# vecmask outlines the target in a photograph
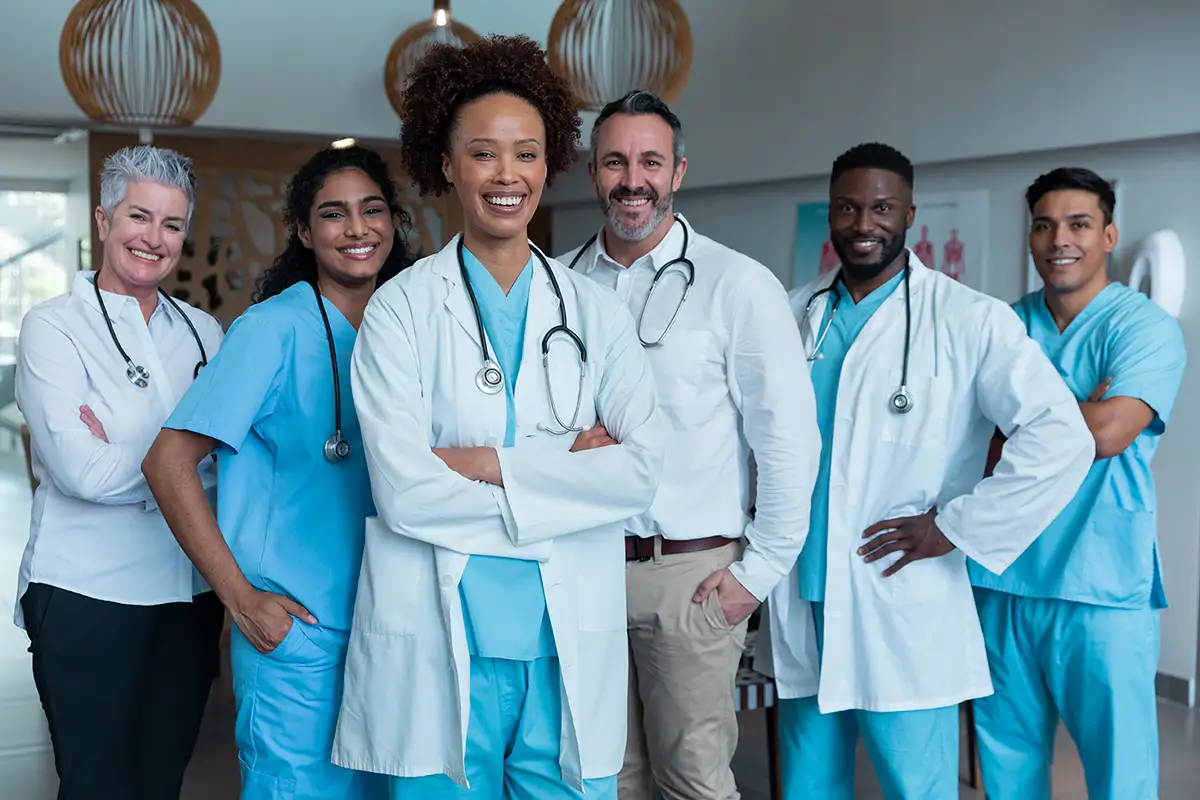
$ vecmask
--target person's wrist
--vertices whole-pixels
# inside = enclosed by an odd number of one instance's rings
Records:
[[[228,597],[220,598],[234,617],[244,617],[247,611],[251,607],[258,592],[247,580],[231,590]]]
[[[475,479],[481,481],[492,484],[497,484],[499,480],[499,460],[497,451],[492,447],[480,447],[475,449],[472,466]]]

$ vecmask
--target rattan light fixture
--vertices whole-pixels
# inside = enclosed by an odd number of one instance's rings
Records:
[[[669,102],[678,96],[686,82],[692,59],[692,36],[689,22],[677,0],[564,0],[552,21],[547,45],[549,66],[570,83],[577,98],[586,110],[598,111],[607,103],[634,89],[647,89]]]
[[[60,67],[66,87],[81,110],[95,122],[143,128],[191,126],[205,112],[215,96],[219,84],[221,63],[218,39],[207,17],[192,0],[80,0],[67,17],[60,39]]]
[[[416,24],[401,33],[392,46],[387,56],[384,78],[386,92],[390,103],[397,114],[402,114],[402,94],[410,71],[415,64],[434,43],[445,43],[460,47],[481,37],[469,27],[450,18],[450,0],[433,0],[433,14],[428,20]]]

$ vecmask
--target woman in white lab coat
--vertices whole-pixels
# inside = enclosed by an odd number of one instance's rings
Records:
[[[569,88],[547,68],[544,51],[526,37],[491,37],[460,49],[435,45],[415,68],[404,99],[402,164],[424,194],[453,191],[463,210],[463,233],[379,289],[367,307],[350,368],[377,513],[369,519],[333,760],[343,766],[393,775],[392,797],[614,797],[625,746],[627,655],[625,636],[623,521],[649,508],[656,490],[665,445],[650,372],[629,313],[614,294],[573,273],[529,243],[527,228],[545,186],[575,158],[580,123]]]

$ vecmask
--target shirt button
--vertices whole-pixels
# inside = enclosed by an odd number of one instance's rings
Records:
[[[442,587],[449,587],[452,585],[453,581],[452,577],[448,574],[442,574],[440,581]]]

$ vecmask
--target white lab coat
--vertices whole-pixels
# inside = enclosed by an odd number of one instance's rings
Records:
[[[399,776],[444,774],[466,787],[464,756],[470,706],[470,666],[458,585],[470,554],[538,559],[562,673],[563,712],[560,762],[565,782],[581,790],[583,780],[616,774],[621,767],[626,740],[627,654],[624,579],[624,520],[645,511],[654,500],[666,442],[650,368],[635,333],[632,317],[614,293],[550,260],[564,297],[569,325],[587,346],[588,363],[580,421],[590,427],[597,419],[621,444],[574,454],[568,452],[577,434],[553,435],[538,426],[557,427],[549,407],[541,351],[542,335],[560,321],[559,306],[544,268],[537,259],[530,291],[522,365],[515,390],[516,446],[498,449],[505,488],[468,481],[446,467],[431,447],[494,446],[503,440],[506,424],[506,396],[481,394],[474,380],[482,362],[476,319],[459,271],[455,238],[441,252],[419,261],[380,288],[367,306],[352,360],[352,384],[378,516],[367,519],[365,548],[347,660],[344,693],[332,756],[339,766]],[[577,352],[559,336],[551,349],[550,372],[561,417],[569,424],[574,407],[578,374]]]
[[[993,689],[966,564],[968,556],[996,574],[1006,570],[1071,500],[1094,460],[1094,442],[1073,395],[1008,305],[923,266],[911,252],[912,339],[907,383],[914,407],[906,416],[890,410],[889,399],[900,385],[905,333],[905,293],[903,283],[882,303],[853,343],[844,362],[837,393],[829,487],[828,554],[823,658],[819,662],[810,604],[800,599],[797,569],[772,592],[758,668],[775,676],[780,698],[817,697],[822,713],[844,710],[896,711],[937,708],[992,694]],[[946,556],[913,562],[888,579],[881,574],[900,554],[867,564],[856,552],[864,530],[880,520],[923,513],[937,505],[936,525],[957,548]],[[812,351],[830,294],[819,295],[806,315],[804,306],[814,291],[831,285],[835,270],[791,296],[808,353]],[[981,481],[990,441],[997,426],[1008,438],[993,476]]]

